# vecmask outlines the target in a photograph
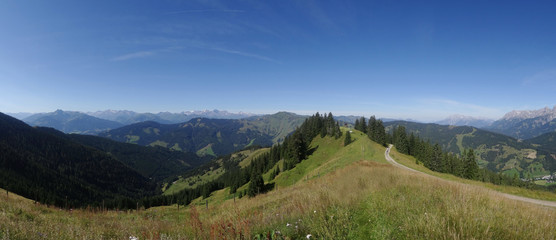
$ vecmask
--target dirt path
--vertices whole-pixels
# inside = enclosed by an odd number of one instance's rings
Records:
[[[552,207],[556,207],[556,202],[536,199],[524,197],[510,194],[498,192],[499,191],[494,191],[495,193],[507,198],[510,199],[526,202],[540,205]],[[413,169],[406,166],[398,163],[392,158],[391,158],[389,154],[392,147],[392,145],[391,145],[386,149],[385,154],[385,156],[386,160],[395,166],[400,168],[419,173],[423,174],[447,181],[450,181],[445,179],[444,179]]]

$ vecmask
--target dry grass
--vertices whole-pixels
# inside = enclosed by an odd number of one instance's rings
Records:
[[[144,239],[251,239],[255,237],[282,239],[303,239],[309,234],[318,239],[544,239],[556,239],[556,225],[552,224],[556,214],[556,209],[543,207],[503,198],[491,190],[484,187],[446,181],[396,168],[390,165],[366,160],[355,162],[306,181],[298,181],[294,184],[253,198],[243,198],[237,201],[227,200],[209,204],[208,210],[204,205],[193,204],[186,208],[182,207],[177,212],[177,206],[162,207],[134,212],[95,212],[86,210],[66,211],[34,205],[30,201],[14,197],[0,201],[0,239],[128,239],[132,235]],[[375,153],[384,152],[379,146],[368,146]],[[331,154],[331,161],[346,161],[337,158],[337,154]],[[374,154],[379,159],[382,154]]]

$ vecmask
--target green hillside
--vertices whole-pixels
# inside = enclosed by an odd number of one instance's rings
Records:
[[[306,118],[306,116],[302,116],[295,114],[287,112],[277,112],[279,113],[268,115],[251,117],[251,118],[244,119],[245,125],[244,129],[256,129],[261,132],[271,136],[273,136],[272,142],[275,143],[282,142],[286,136],[293,132],[297,127],[301,125]]]
[[[53,129],[41,129],[33,128],[18,120],[0,113],[0,185],[8,190],[39,201],[46,204],[53,204],[57,206],[85,206],[89,204],[97,204],[104,200],[113,200],[124,197],[137,198],[155,193],[155,185],[148,179],[135,171],[105,152],[68,140],[64,134]]]
[[[310,145],[314,153],[290,170],[280,173],[275,181],[280,183],[275,190],[253,197],[234,198],[227,189],[214,191],[208,198],[195,200],[188,206],[166,206],[124,213],[118,212],[95,212],[88,210],[76,210],[70,213],[37,205],[13,195],[0,203],[0,223],[0,237],[19,238],[33,238],[39,233],[47,239],[100,238],[126,239],[134,236],[140,239],[183,238],[212,239],[270,238],[275,239],[307,239],[308,235],[316,239],[550,239],[556,238],[556,226],[551,223],[556,210],[504,198],[492,191],[482,187],[439,180],[429,176],[409,172],[384,163],[384,147],[370,141],[360,132],[354,130],[352,143],[344,147],[342,138],[316,136]]]
[[[303,122],[306,117],[290,113],[281,112],[276,114],[237,120],[238,119],[211,119],[201,118],[193,119],[185,123],[175,124],[162,124],[155,122],[143,122],[130,125],[109,131],[100,135],[117,141],[137,144],[145,146],[160,146],[188,152],[192,152],[196,153],[200,156],[210,156],[215,157],[231,153],[253,145],[264,146],[268,146],[281,141],[297,127]]]
[[[262,153],[267,152],[270,148],[252,149],[243,150],[219,158],[203,165],[191,171],[189,171],[182,175],[178,179],[166,184],[164,191],[165,195],[176,193],[184,189],[188,188],[190,189],[214,180],[223,175],[231,165],[238,166],[242,168],[250,164],[251,161]]]
[[[518,173],[520,178],[526,178],[542,176],[552,172],[556,172],[556,157],[549,154],[526,142],[522,142],[510,137],[504,135],[466,126],[452,126],[433,124],[426,124],[402,121],[386,122],[385,126],[389,132],[396,126],[403,126],[409,131],[419,136],[423,139],[427,139],[434,143],[438,143],[444,150],[459,154],[466,148],[473,148],[477,156],[477,160],[480,167],[489,169],[491,171],[504,173],[511,176]]]
[[[162,147],[151,147],[140,146],[135,144],[123,143],[100,137],[85,135],[69,134],[67,138],[79,143],[99,150],[108,153],[122,163],[138,172],[142,175],[156,182],[160,182],[165,179],[170,177],[174,177],[194,168],[199,166],[208,160],[208,158],[202,158],[193,153],[177,151]]]
[[[546,150],[552,154],[556,154],[556,132],[549,132],[551,133],[546,133],[534,138],[528,139],[523,142],[525,142],[531,144],[536,147],[540,149]]]

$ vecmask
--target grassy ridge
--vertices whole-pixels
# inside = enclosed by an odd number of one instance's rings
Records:
[[[294,239],[304,238],[309,234],[318,239],[471,239],[556,239],[556,227],[553,223],[556,209],[506,199],[481,186],[442,181],[432,177],[403,170],[384,163],[384,148],[371,142],[362,134],[354,131],[355,141],[346,147],[341,146],[342,139],[316,138],[311,146],[318,146],[312,157],[304,161],[296,173],[282,173],[278,176],[277,184],[286,177],[297,180],[290,183],[286,181],[276,190],[251,198],[227,199],[227,189],[213,192],[207,209],[201,199],[187,207],[168,206],[128,213],[112,212],[95,213],[85,210],[76,210],[71,213],[12,199],[0,202],[0,238],[35,238],[39,235],[47,239],[104,238],[126,239],[133,235],[143,239],[173,238],[226,239],[251,238],[258,235],[265,237],[271,235]],[[405,157],[405,162],[411,159],[393,151],[393,157],[397,160]],[[362,145],[366,150],[362,154]]]

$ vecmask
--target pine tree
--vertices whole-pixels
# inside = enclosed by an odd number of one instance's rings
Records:
[[[253,197],[262,192],[264,187],[264,181],[261,174],[254,171],[253,171],[252,175],[251,180],[248,186],[247,193],[249,197]]]
[[[351,136],[350,131],[347,131],[345,135],[344,144],[344,146],[346,146],[350,144],[352,140],[351,141]]]
[[[470,179],[475,179],[478,173],[478,167],[473,149],[469,149],[468,151],[464,151],[464,177]]]

